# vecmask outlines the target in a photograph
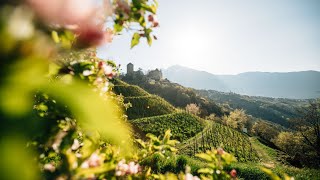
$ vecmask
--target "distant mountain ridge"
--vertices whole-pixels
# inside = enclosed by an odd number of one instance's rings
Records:
[[[188,87],[199,89],[215,90],[225,92],[235,92],[235,93],[253,96],[259,96],[279,98],[304,99],[320,98],[320,72],[316,71],[284,72],[286,73],[274,72],[247,72],[235,75],[215,75],[210,73],[189,68],[177,65],[162,70],[164,77],[172,81]]]

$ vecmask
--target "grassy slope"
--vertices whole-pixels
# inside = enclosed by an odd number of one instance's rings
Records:
[[[162,135],[168,129],[172,130],[173,137],[180,141],[188,139],[203,130],[204,126],[204,120],[184,112],[177,112],[174,106],[173,106],[162,98],[158,96],[150,94],[141,88],[137,86],[126,83],[120,80],[116,80],[114,89],[115,93],[123,95],[126,103],[130,102],[132,105],[132,107],[128,108],[126,112],[134,130],[138,137],[143,138],[145,134],[150,133],[157,135]]]
[[[170,103],[176,107],[185,108],[187,104],[194,103],[199,105],[201,111],[200,116],[204,117],[213,113],[217,116],[221,117],[225,113],[220,106],[219,106],[214,102],[208,99],[202,97],[198,95],[194,89],[185,87],[180,85],[176,83],[171,82],[167,79],[165,80],[157,81],[153,83],[150,83],[146,75],[142,76],[122,76],[122,80],[127,82],[131,84],[137,85],[142,88],[148,92],[159,96],[163,98]]]
[[[277,156],[278,152],[277,151],[262,144],[255,138],[251,138],[250,140],[258,152],[260,158],[261,158],[259,162],[237,162],[226,168],[227,172],[233,169],[236,169],[239,179],[258,180],[268,180],[270,179],[265,173],[260,170],[260,167],[267,167],[263,165],[269,166],[274,172],[280,175],[285,173],[292,177],[293,177],[297,180],[316,180],[320,179],[320,170],[312,169],[301,168],[301,169],[290,166],[283,165],[282,163],[277,160]],[[194,158],[186,157],[187,163],[191,168],[192,174],[197,174],[198,169],[205,166],[204,162]],[[270,167],[270,163],[274,165],[273,167]]]
[[[114,89],[113,89],[116,94],[120,94],[124,96],[124,99],[125,103],[131,103],[132,107],[127,109],[126,112],[129,120],[135,119],[155,116],[168,114],[176,112],[176,109],[169,103],[162,98],[159,97],[155,95],[152,95],[147,92],[138,86],[128,84],[120,80],[116,80],[115,83]]]
[[[256,150],[260,159],[260,162],[254,163],[235,163],[230,167],[235,169],[239,172],[239,176],[244,178],[247,179],[258,179],[256,180],[264,179],[268,179],[268,177],[258,169],[261,167],[266,167],[271,169],[275,172],[279,174],[281,174],[285,173],[291,176],[295,177],[295,179],[320,179],[320,170],[301,168],[297,168],[290,166],[285,165],[280,162],[278,158],[278,156],[279,152],[276,150],[264,145],[264,144],[260,143],[258,139],[256,138],[250,138],[251,143],[252,141],[253,146]]]
[[[128,117],[130,120],[135,119],[149,117],[174,113],[176,110],[173,106],[163,99],[157,96],[153,95],[147,95],[147,96],[127,97],[124,99],[126,103],[131,103],[132,107],[128,109],[127,108],[127,113]]]

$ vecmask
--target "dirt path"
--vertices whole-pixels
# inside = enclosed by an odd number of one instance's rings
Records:
[[[277,163],[276,156],[275,158],[276,152],[275,150],[264,145],[260,143],[258,139],[254,137],[250,137],[249,139],[252,144],[253,148],[257,151],[258,157],[259,155],[261,165],[262,165],[268,168],[274,168]]]

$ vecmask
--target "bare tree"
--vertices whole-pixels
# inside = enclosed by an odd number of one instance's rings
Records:
[[[314,102],[310,102],[309,106],[298,111],[301,113],[302,117],[297,119],[291,120],[295,129],[300,132],[304,140],[303,142],[314,150],[318,157],[320,158],[320,99],[318,99],[318,100]]]
[[[193,103],[189,104],[186,106],[186,111],[191,114],[195,115],[199,115],[200,113],[200,109],[198,105]]]

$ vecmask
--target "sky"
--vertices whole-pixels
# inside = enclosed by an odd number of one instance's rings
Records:
[[[314,70],[320,71],[320,0],[197,0],[159,0],[159,7],[157,15],[160,25],[154,33],[158,38],[150,48],[144,39],[140,44],[132,49],[130,47],[132,33],[130,32],[115,37],[112,43],[103,46],[98,49],[98,56],[104,59],[111,59],[120,64],[125,72],[127,63],[132,62],[136,70],[140,67],[145,70],[159,68],[166,68],[173,65],[179,65],[216,74],[235,74],[252,71],[275,72],[284,72]]]

